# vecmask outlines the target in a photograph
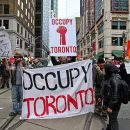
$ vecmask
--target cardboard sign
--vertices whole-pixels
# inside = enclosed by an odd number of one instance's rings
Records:
[[[12,54],[11,46],[11,42],[10,42],[8,33],[4,30],[5,29],[0,28],[0,58],[10,57]]]
[[[53,56],[76,56],[77,54],[76,37],[76,24],[75,19],[52,19],[50,20],[49,35],[49,43],[50,55]]]

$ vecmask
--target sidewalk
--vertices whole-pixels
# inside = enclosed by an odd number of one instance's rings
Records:
[[[102,130],[102,128],[106,128],[106,123],[108,122],[101,117],[97,116],[93,114],[90,128],[89,130]]]
[[[92,113],[90,113],[79,116],[72,117],[59,119],[37,120],[19,120],[19,115],[17,115],[14,119],[8,116],[11,110],[12,105],[11,101],[11,97],[10,90],[7,90],[5,87],[4,89],[0,89],[0,109],[0,130],[89,130],[89,129],[91,122]]]

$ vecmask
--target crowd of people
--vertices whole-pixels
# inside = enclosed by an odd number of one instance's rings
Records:
[[[119,93],[120,89],[120,80],[122,79],[126,81],[129,86],[130,84],[130,75],[127,74],[125,67],[124,60],[122,59],[116,60],[112,60],[108,58],[100,58],[97,60],[93,60],[93,81],[95,93],[95,114],[106,117],[109,116],[109,123],[107,127],[107,130],[118,130],[118,124],[117,117],[121,106],[120,95]],[[23,100],[22,94],[23,96],[22,87],[22,71],[24,67],[34,66],[36,59],[32,62],[28,62],[28,66],[24,61],[23,57],[17,57],[16,56],[15,61],[13,65],[8,59],[1,59],[0,66],[0,77],[1,87],[0,89],[3,89],[4,87],[11,88],[12,100],[12,110],[9,116],[14,116],[18,114],[20,115],[22,110],[22,98]],[[54,58],[56,57],[51,57],[52,64],[55,66],[56,65],[64,64],[74,62],[76,61],[76,57],[72,57],[68,56],[70,57],[62,57]]]

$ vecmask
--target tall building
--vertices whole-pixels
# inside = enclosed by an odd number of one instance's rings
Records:
[[[47,57],[48,46],[49,42],[49,20],[52,14],[53,17],[57,17],[58,9],[58,4],[57,0],[36,0],[36,12],[35,16],[36,14],[35,27],[35,32],[36,38],[35,43],[36,41],[35,56],[38,57],[43,57],[43,58]]]
[[[43,56],[44,55],[43,40],[42,34],[43,34],[42,28],[43,24],[43,19],[42,21],[43,15],[43,0],[36,0],[35,13],[35,38],[36,36],[35,41],[35,57],[38,58]]]
[[[80,17],[80,0],[66,0],[66,18]]]
[[[51,0],[51,5],[52,17],[56,17],[57,19],[58,15],[58,0]]]
[[[130,8],[130,4],[129,0],[95,0],[94,6],[95,10],[95,22],[93,26],[89,29],[84,24],[82,28],[79,29],[81,29],[80,38],[78,39],[78,43],[80,47],[80,50],[86,50],[86,53],[84,53],[83,52],[82,57],[86,58],[86,56],[90,54],[93,51],[97,52],[95,54],[96,59],[97,58],[102,57],[108,57],[112,58],[113,57],[117,58],[118,57],[122,57],[124,53],[125,49],[124,44],[126,41],[126,40],[130,39]],[[85,10],[81,9],[82,10],[82,14],[81,21],[82,19],[86,19],[86,23],[90,22],[89,21],[87,18],[85,18]],[[81,0],[81,4],[85,6],[85,1],[94,1],[92,0]],[[83,35],[83,27],[86,31]],[[83,45],[86,44],[86,46]]]
[[[91,45],[87,44],[88,41],[86,40],[89,38],[89,34],[88,37],[86,37],[89,31],[94,26],[95,22],[95,1],[93,0],[80,0],[80,31],[78,35],[79,35],[78,38],[78,54],[79,52],[83,59],[84,58],[88,55],[88,50],[89,50]]]
[[[9,34],[9,35],[11,42],[12,50],[14,53],[18,51],[19,52],[24,55],[26,54],[27,55],[29,50],[32,57],[34,54],[34,49],[35,39],[34,41],[35,19],[35,0],[0,0],[0,26],[5,26],[6,30]]]

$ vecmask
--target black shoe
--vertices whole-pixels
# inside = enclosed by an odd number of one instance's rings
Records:
[[[21,115],[21,111],[20,112],[19,110],[18,115]]]
[[[16,116],[17,114],[18,113],[10,112],[9,116]]]
[[[100,129],[103,130],[107,130],[104,128]]]
[[[5,87],[1,87],[0,89],[3,89]]]

